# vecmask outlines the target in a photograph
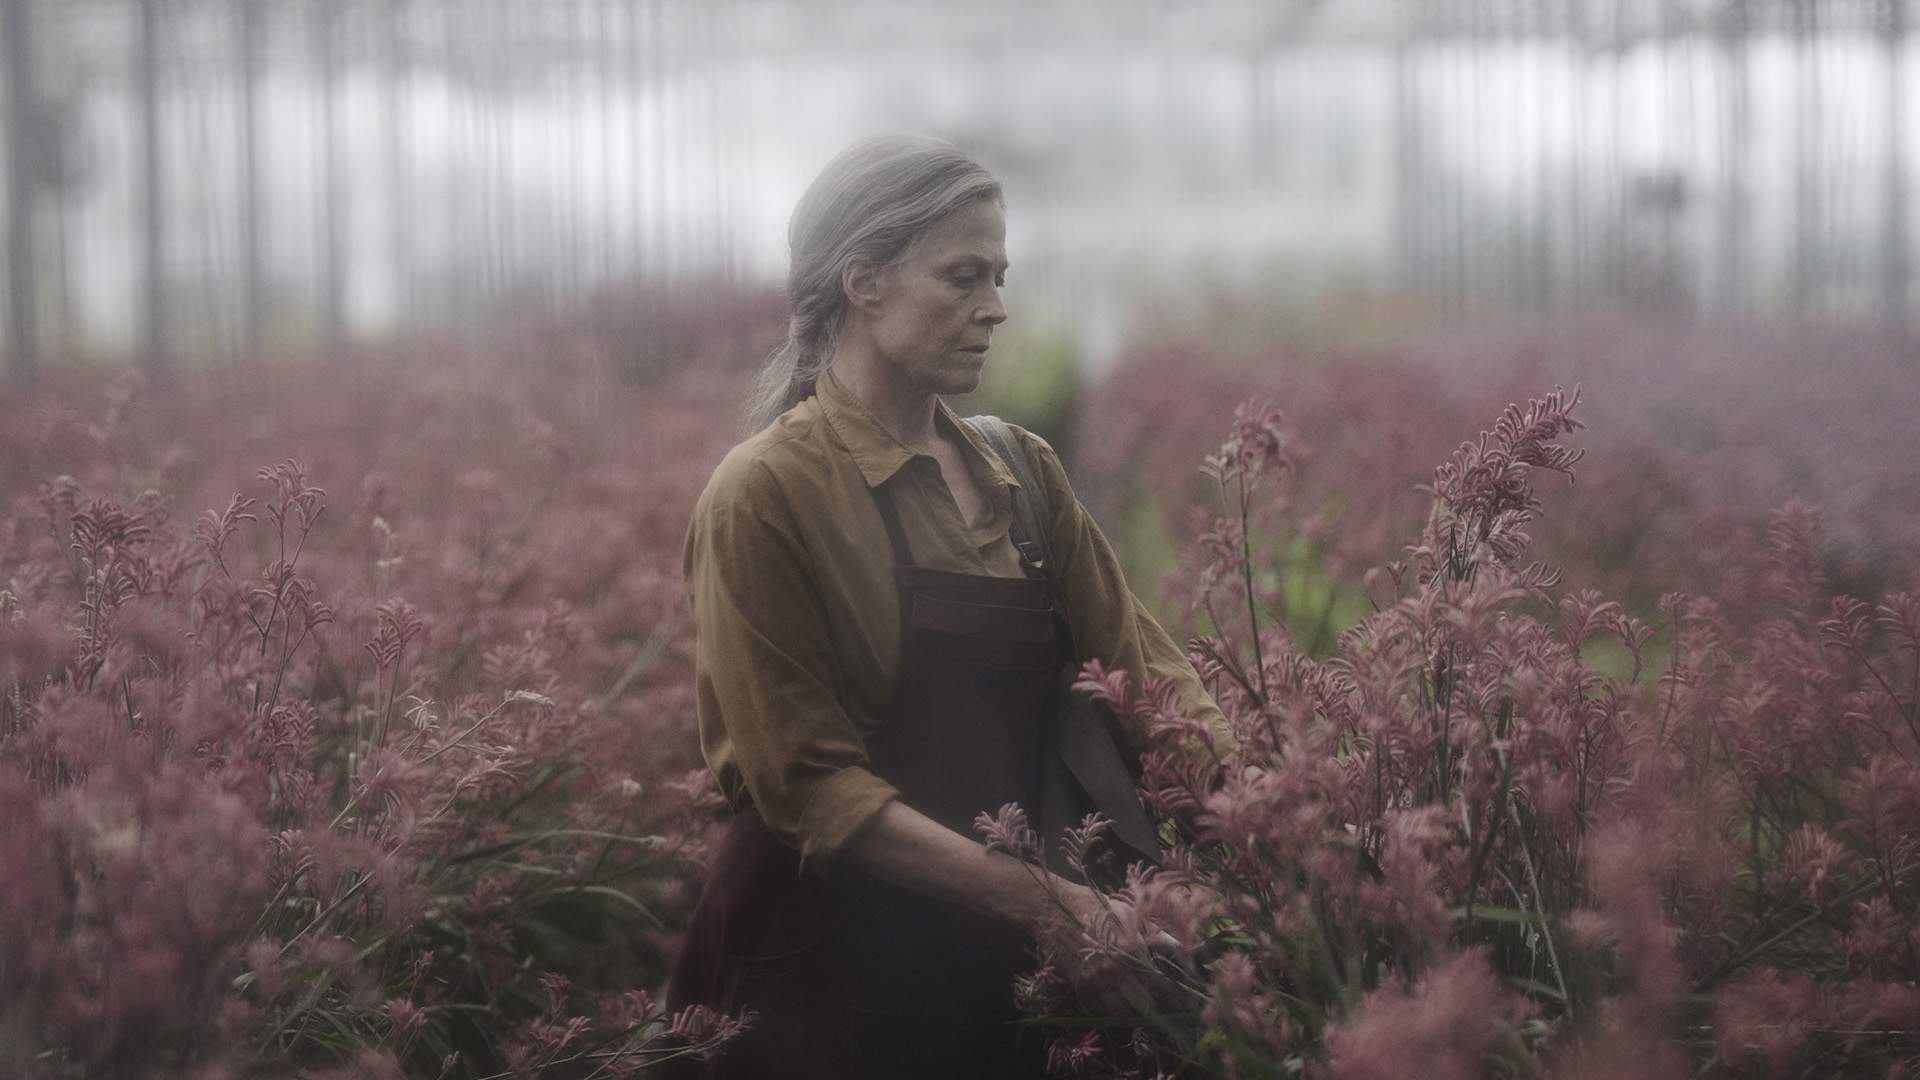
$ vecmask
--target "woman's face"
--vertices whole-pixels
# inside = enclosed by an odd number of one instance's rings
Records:
[[[966,394],[978,387],[993,328],[1007,318],[999,296],[1006,269],[1004,212],[994,201],[981,199],[956,210],[934,224],[908,258],[880,273],[877,303],[868,309],[874,343],[883,361],[913,389],[936,394]]]

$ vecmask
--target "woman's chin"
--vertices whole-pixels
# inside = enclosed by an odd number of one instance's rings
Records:
[[[975,391],[980,385],[985,362],[984,358],[976,354],[962,352],[956,355],[967,359],[957,362],[951,362],[940,369],[937,376],[938,386],[937,392],[944,395],[963,395]]]
[[[980,369],[969,371],[960,371],[951,374],[941,392],[945,395],[965,395],[977,391],[982,381]]]

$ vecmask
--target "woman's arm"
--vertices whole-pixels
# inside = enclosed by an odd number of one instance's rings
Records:
[[[1142,927],[1128,903],[1118,895],[1102,898],[1089,889],[999,851],[988,852],[983,845],[950,830],[895,799],[844,844],[840,857],[883,879],[923,893],[941,897],[1037,931],[1057,902],[1067,907],[1082,930],[1112,941],[1096,928],[1103,913],[1112,912],[1116,926]],[[1137,972],[1120,966],[1098,982],[1081,985],[1078,990],[1090,1008],[1109,1015],[1128,1016],[1147,1008],[1153,996]],[[1178,957],[1182,946],[1163,929],[1150,932],[1141,945],[1150,952]]]
[[[703,755],[735,808],[750,802],[770,830],[798,852],[803,872],[824,875],[844,843],[899,792],[872,772],[859,727],[843,707],[837,689],[838,670],[826,608],[816,584],[814,567],[772,471],[738,447],[722,461],[696,506],[682,557],[696,629],[694,672],[697,718]]]
[[[1031,928],[1037,926],[1055,906],[1048,888],[1083,922],[1098,912],[1101,903],[1091,890],[999,851],[988,851],[983,844],[950,830],[895,798],[846,842],[840,856],[881,879],[918,892],[937,897]]]
[[[1018,427],[1014,430],[1029,453],[1052,508],[1051,550],[1066,596],[1077,645],[1082,656],[1099,658],[1110,669],[1124,669],[1132,678],[1136,692],[1149,677],[1166,678],[1187,715],[1201,722],[1210,735],[1203,744],[1197,737],[1188,749],[1202,766],[1233,760],[1239,747],[1232,728],[1181,648],[1128,587],[1118,558],[1094,518],[1076,498],[1057,454],[1042,437]],[[1148,747],[1147,732],[1133,728],[1130,717],[1118,717],[1132,745],[1127,748],[1136,755]]]

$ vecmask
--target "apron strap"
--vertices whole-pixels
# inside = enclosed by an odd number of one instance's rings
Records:
[[[1060,700],[1053,732],[1054,750],[1091,801],[1113,821],[1115,834],[1140,855],[1158,865],[1162,852],[1155,825],[1138,797],[1131,769],[1122,754],[1110,710],[1071,688],[1081,659],[1075,644],[1058,567],[1051,564],[1046,525],[1052,511],[1047,494],[1023,452],[1017,448],[1004,421],[988,414],[963,420],[985,439],[1020,482],[1014,496],[1016,511],[1010,537],[1023,556],[1023,564],[1030,576],[1043,575],[1073,660],[1061,677]],[[1049,798],[1070,799],[1072,795],[1059,793],[1059,780],[1049,775]]]
[[[1027,568],[1030,576],[1052,576],[1047,561],[1049,554],[1047,531],[1051,508],[1047,503],[1047,493],[1040,484],[1024,454],[1016,448],[1004,421],[991,414],[962,419],[964,423],[987,441],[992,449],[1013,474],[1019,485],[1013,499],[1014,509],[1010,538],[1021,555],[1023,567]]]
[[[914,566],[911,550],[893,498],[890,479],[871,489],[891,545],[896,563],[903,566]]]
[[[1051,509],[1047,495],[1024,453],[1017,449],[1004,421],[993,415],[978,415],[962,421],[988,442],[991,449],[1013,473],[1019,485],[1013,491],[1013,515],[1008,537],[1021,556],[1021,566],[1028,577],[1043,580],[1047,587],[1049,597],[1071,641],[1072,635],[1063,588],[1055,566],[1049,565],[1050,549],[1047,532]],[[1078,661],[1077,646],[1071,650]]]

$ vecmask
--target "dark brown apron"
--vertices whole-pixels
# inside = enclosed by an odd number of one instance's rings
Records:
[[[1045,1075],[1045,1037],[1040,1029],[1018,1027],[1012,980],[1035,965],[1027,932],[1006,922],[878,880],[843,862],[825,879],[800,877],[797,856],[749,809],[736,814],[716,855],[672,976],[669,1007],[703,1003],[730,1014],[753,1009],[757,1022],[708,1063],[673,1074],[721,1080],[830,1077],[1039,1078]],[[1033,812],[1040,804],[1048,721],[1056,706],[1061,669],[1074,658],[1066,627],[1049,602],[1049,586],[1024,559],[1028,577],[1008,578],[941,571],[915,565],[887,484],[873,491],[892,546],[901,619],[898,674],[881,722],[866,740],[872,771],[898,788],[905,804],[963,835],[974,836],[973,817],[1014,801]]]

